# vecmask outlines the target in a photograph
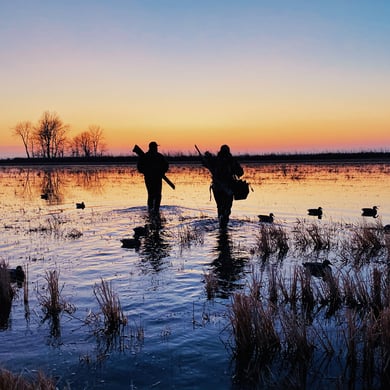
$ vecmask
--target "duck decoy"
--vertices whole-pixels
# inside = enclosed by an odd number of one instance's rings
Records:
[[[303,265],[308,272],[313,276],[318,277],[323,277],[330,274],[331,272],[331,266],[330,268],[331,262],[327,259],[322,262],[323,263],[317,262],[307,262],[303,263]]]
[[[144,226],[139,226],[134,228],[133,229],[134,233],[134,237],[139,237],[146,236],[148,231],[148,229]]]
[[[14,269],[9,269],[10,282],[13,283],[17,283],[19,287],[24,282],[25,278],[25,274],[22,267],[20,266],[18,266]]]
[[[44,193],[40,195],[41,199],[48,200],[49,196],[47,193]]]
[[[317,216],[319,220],[320,219],[321,219],[323,214],[323,210],[322,207],[317,207],[319,208],[311,208],[306,211],[308,211],[308,215],[313,216]]]
[[[271,213],[268,215],[258,215],[259,220],[260,222],[269,223],[273,223],[274,219],[274,215],[275,214]]]
[[[76,203],[76,208],[79,209],[84,209],[85,207],[85,203],[83,202],[79,203]]]
[[[374,206],[371,208],[362,208],[362,216],[371,217],[377,218],[376,217],[378,216],[377,213],[378,206]]]
[[[127,238],[119,240],[122,242],[122,247],[124,248],[128,248],[137,249],[140,247],[141,243],[141,241],[137,238]]]
[[[388,234],[389,232],[390,234],[390,224],[388,224],[384,226],[384,233]]]

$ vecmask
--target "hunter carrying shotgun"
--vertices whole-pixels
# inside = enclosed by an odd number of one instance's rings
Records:
[[[212,178],[212,182],[211,186],[217,206],[218,217],[219,223],[221,228],[226,228],[231,213],[231,209],[233,202],[233,188],[235,177],[241,177],[244,172],[241,166],[231,153],[228,145],[222,145],[219,152],[216,156],[207,151],[203,155],[195,144],[196,149],[202,158],[203,165],[210,171]]]
[[[174,185],[165,175],[169,168],[169,164],[165,157],[160,153],[158,151],[158,146],[156,142],[153,141],[149,143],[149,149],[145,154],[139,146],[135,145],[133,149],[133,152],[137,153],[139,157],[137,164],[137,170],[144,175],[144,179],[148,195],[147,204],[149,212],[158,213],[160,207],[162,195],[162,182],[163,178],[174,190]]]

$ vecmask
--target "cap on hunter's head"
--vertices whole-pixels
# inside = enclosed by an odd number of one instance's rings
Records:
[[[153,141],[149,143],[149,149],[152,150],[157,150],[158,146],[158,144],[154,141]]]

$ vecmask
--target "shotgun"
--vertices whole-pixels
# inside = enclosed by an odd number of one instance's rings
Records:
[[[203,165],[211,172],[213,178],[214,174],[211,167],[209,165],[206,160],[204,156],[196,144],[194,145],[196,149],[202,160]]]
[[[145,154],[143,150],[137,145],[135,145],[133,149],[133,152],[137,154],[139,156],[143,156]],[[164,174],[162,178],[172,189],[175,189],[175,184],[170,181]]]

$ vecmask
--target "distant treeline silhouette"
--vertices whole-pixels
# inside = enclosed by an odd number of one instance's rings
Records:
[[[382,152],[369,151],[365,152],[331,152],[321,153],[271,154],[257,155],[245,154],[235,155],[240,162],[267,163],[332,163],[364,162],[377,163],[390,163],[390,152]],[[40,158],[24,158],[20,157],[3,159],[0,160],[0,165],[68,165],[77,164],[84,165],[95,164],[100,165],[129,164],[136,163],[138,159],[138,155],[116,156],[102,155],[104,156],[76,157]],[[201,163],[201,159],[199,155],[167,154],[167,158],[173,163]]]

